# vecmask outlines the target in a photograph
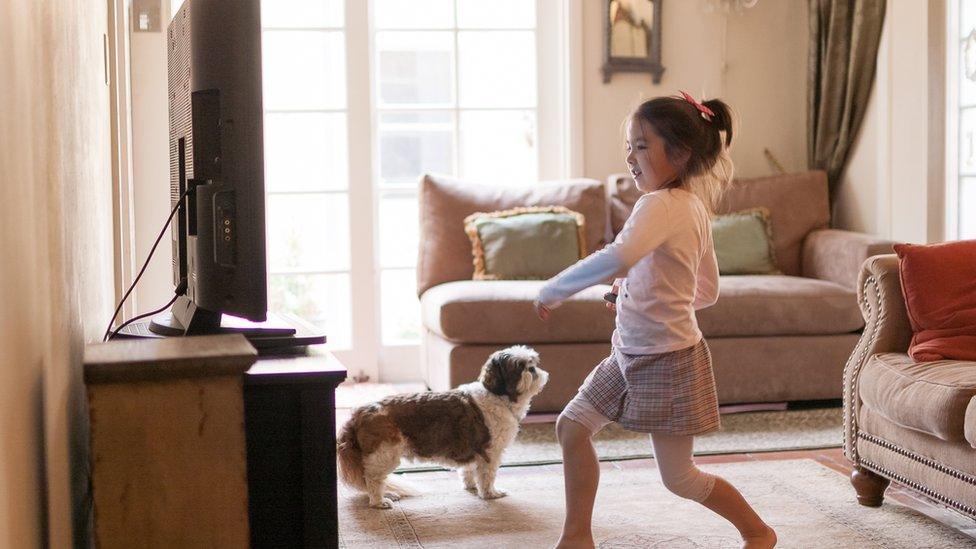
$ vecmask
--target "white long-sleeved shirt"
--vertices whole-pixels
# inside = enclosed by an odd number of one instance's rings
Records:
[[[694,311],[715,304],[719,291],[719,273],[711,236],[710,218],[704,204],[692,193],[683,189],[662,189],[642,196],[637,202],[624,227],[611,244],[575,264],[548,281],[540,291],[538,301],[550,308],[558,307],[569,296],[621,273],[626,273],[616,303],[616,328],[612,337],[614,347],[625,354],[656,354],[685,348],[695,344],[702,338]]]

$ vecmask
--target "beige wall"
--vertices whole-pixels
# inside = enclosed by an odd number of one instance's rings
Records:
[[[944,238],[944,84],[944,0],[930,0],[926,2],[889,2],[879,50],[876,78],[865,119],[841,183],[835,212],[838,227],[871,233],[901,241],[920,243],[939,241]]]
[[[106,29],[106,2],[78,0],[8,0],[0,4],[0,159],[0,410],[0,548],[72,545],[72,524],[83,524],[87,514],[87,432],[81,360],[84,341],[96,338],[111,314],[113,280],[111,252],[112,234],[108,98],[103,61],[103,35]]]
[[[770,174],[774,171],[763,155],[763,149],[768,147],[788,171],[806,169],[806,126],[807,4],[805,0],[762,1],[754,8],[741,13],[706,13],[704,0],[685,0],[664,2],[662,10],[662,62],[666,70],[659,85],[654,85],[649,74],[631,73],[615,74],[609,84],[602,83],[603,43],[602,2],[587,0],[583,2],[584,176],[601,179],[624,170],[621,124],[625,116],[642,100],[686,90],[698,97],[718,97],[727,101],[739,114],[740,127],[731,149],[737,175],[747,177]]]

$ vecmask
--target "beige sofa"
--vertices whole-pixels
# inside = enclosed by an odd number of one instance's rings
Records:
[[[891,479],[909,486],[976,519],[976,362],[946,360],[928,363],[916,363],[906,354],[912,334],[901,290],[897,255],[882,255],[867,259],[860,274],[857,297],[867,326],[846,367],[844,376],[845,454],[855,467],[851,480],[860,503],[869,506],[881,506],[884,491]]]
[[[594,287],[577,294],[562,305],[547,324],[536,319],[531,304],[543,281],[474,281],[471,248],[461,220],[473,212],[534,205],[562,205],[585,214],[588,251],[612,241],[639,195],[628,176],[613,176],[606,184],[592,180],[540,184],[531,187],[507,188],[479,186],[437,176],[425,176],[419,186],[421,241],[418,262],[418,292],[421,303],[424,370],[428,386],[440,391],[474,380],[487,355],[498,348],[516,343],[530,345],[540,352],[544,367],[552,373],[549,386],[533,403],[534,411],[560,411],[591,369],[609,353],[614,320],[601,299],[608,286]],[[782,275],[722,276],[718,303],[698,313],[699,325],[711,348],[720,403],[762,402],[840,398],[843,367],[863,327],[854,292],[860,264],[871,255],[890,252],[890,243],[862,234],[828,229],[827,183],[823,172],[809,172],[735,182],[719,213],[760,206],[770,209],[776,263]]]

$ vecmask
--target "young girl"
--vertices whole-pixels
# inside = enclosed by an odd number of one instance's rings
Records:
[[[682,97],[660,97],[642,103],[628,119],[626,161],[637,186],[643,193],[616,241],[550,279],[540,291],[535,305],[538,316],[545,321],[561,302],[578,291],[624,272],[627,277],[614,282],[616,325],[612,338],[612,353],[593,370],[557,420],[557,436],[562,447],[565,471],[566,517],[558,547],[594,547],[590,521],[599,478],[599,464],[590,438],[612,420],[629,430],[650,433],[656,462],[665,486],[679,496],[696,501],[730,521],[739,530],[746,548],[772,548],[776,543],[775,533],[753,510],[738,491],[725,480],[697,469],[693,459],[693,436],[719,429],[720,423],[710,353],[696,322],[695,310],[714,304],[718,296],[718,268],[712,242],[709,212],[731,180],[731,163],[727,150],[732,138],[732,122],[729,107],[717,98],[701,104],[682,91]]]

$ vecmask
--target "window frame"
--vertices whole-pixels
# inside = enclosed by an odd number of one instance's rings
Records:
[[[537,76],[536,123],[538,180],[547,180],[580,177],[582,173],[582,80],[581,76],[582,58],[582,3],[571,0],[536,0],[536,68]],[[381,278],[383,271],[393,268],[382,268],[377,241],[379,204],[384,194],[416,195],[416,190],[380,188],[379,127],[378,88],[372,80],[369,87],[371,131],[370,150],[372,171],[370,185],[373,239],[371,252],[375,259],[372,273],[374,293],[370,296],[373,314],[369,347],[361,348],[376,358],[374,379],[391,382],[416,380],[422,377],[422,340],[412,344],[399,343],[387,344],[382,341]],[[449,111],[454,113],[455,137],[460,123],[460,113],[470,109],[459,106],[458,89],[457,26],[450,31],[455,33],[454,66],[455,106]],[[376,60],[373,44],[376,33],[386,30],[372,27],[372,18],[368,18],[369,56],[369,76],[371,81],[375,74],[374,65]],[[456,140],[453,161],[456,172],[460,170],[460,142]],[[354,90],[350,89],[347,96],[354,96]],[[354,211],[351,219],[360,219]],[[354,226],[351,234],[359,234]],[[352,302],[358,303],[355,294]]]
[[[976,111],[976,104],[962,106],[960,96],[960,89],[962,82],[960,74],[961,66],[960,49],[966,38],[961,31],[962,20],[961,3],[966,0],[950,0],[946,3],[945,16],[945,53],[946,57],[945,74],[945,160],[944,212],[944,238],[947,242],[965,237],[976,239],[976,235],[963,235],[961,229],[961,192],[964,177],[972,178],[976,176],[960,174],[961,121],[964,111]]]

